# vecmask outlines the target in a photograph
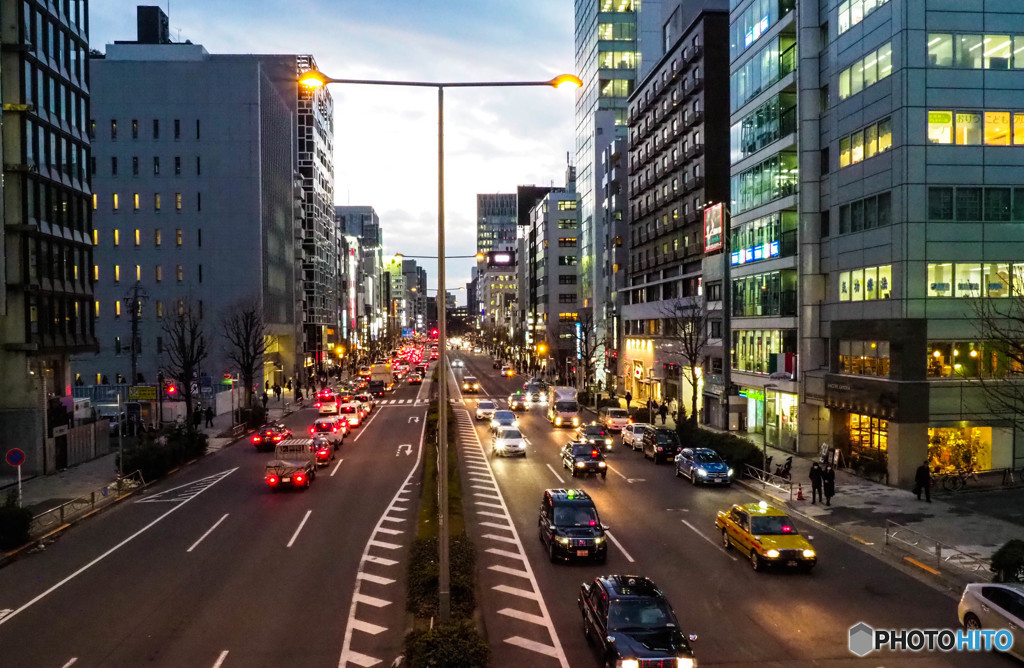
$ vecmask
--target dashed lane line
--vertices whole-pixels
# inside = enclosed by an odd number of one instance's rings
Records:
[[[681,520],[681,522],[695,532],[699,536],[716,547],[720,547],[720,545],[705,535],[700,531],[696,527],[686,520]],[[726,553],[732,560],[737,561],[737,557],[727,552]]]
[[[550,464],[546,464],[546,465],[555,477],[559,482],[559,483],[564,485],[565,484],[563,479],[555,470]]]
[[[230,515],[226,513],[216,522],[185,551],[187,552],[191,552],[211,533]]]
[[[630,563],[635,563],[635,561],[629,553],[625,549],[622,545],[614,536],[610,531],[606,531],[605,534],[614,545],[620,550]]]
[[[307,510],[287,545],[285,546],[290,548],[295,542],[299,534],[312,513],[311,509]]]

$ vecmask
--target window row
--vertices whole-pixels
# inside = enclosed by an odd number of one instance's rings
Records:
[[[758,373],[770,373],[772,369],[772,359],[774,355],[782,353],[796,353],[796,330],[737,330],[733,329],[732,334],[732,368],[737,370]]]
[[[142,231],[136,227],[131,238],[134,246],[138,247],[142,245]],[[162,247],[162,232],[160,228],[153,229],[153,241],[155,247]],[[121,243],[120,229],[113,229],[111,237],[113,247],[119,247]],[[179,247],[183,245],[183,238],[184,234],[182,228],[175,229],[175,245]],[[93,245],[97,247],[100,243],[100,230],[95,228],[92,232]],[[197,247],[202,247],[202,228],[197,228]]]
[[[779,257],[787,257],[796,254],[797,226],[797,212],[786,210],[744,223],[733,228],[731,232],[731,254],[730,261],[733,266]]]
[[[88,209],[89,205],[88,195],[76,189],[41,178],[39,174],[27,174],[26,179],[26,197],[25,208],[29,220],[34,222],[45,221],[51,225],[77,231],[85,236],[90,220]]]
[[[42,62],[50,61],[56,69],[69,71],[78,81],[84,82],[88,43],[85,40],[74,35],[73,31],[84,32],[83,28],[86,22],[86,5],[84,1],[75,0],[69,3],[57,3],[64,5],[63,18],[66,18],[71,30],[46,9],[36,9],[32,3],[19,3],[22,11],[22,30],[17,39],[21,44],[28,45],[34,55]]]
[[[133,211],[140,211],[142,207],[142,195],[139,193],[132,193],[130,200]],[[163,204],[163,198],[161,193],[154,193],[152,200],[153,210],[158,211],[162,210]],[[173,200],[174,209],[179,212],[183,210],[183,205],[184,197],[182,193],[174,193]],[[121,210],[121,198],[119,193],[113,193],[111,199],[112,211],[117,212]],[[93,210],[98,210],[99,202],[99,195],[94,192],[92,202],[93,206]],[[196,193],[196,211],[201,211],[201,193]]]
[[[891,265],[885,265],[840,272],[838,276],[839,284],[839,301],[860,301],[885,300],[891,298],[892,274]]]
[[[887,77],[892,73],[892,48],[891,43],[887,43],[877,50],[868,54],[840,73],[839,78],[839,97],[841,101],[856,94]]]
[[[928,110],[928,142],[935,144],[979,145],[1024,145],[1024,113],[1007,111],[972,111]]]
[[[111,312],[114,318],[118,320],[122,315],[130,316],[131,304],[130,300],[115,300],[111,308]],[[153,314],[159,319],[169,315],[163,300],[154,300],[153,305]],[[185,314],[185,300],[179,299],[170,302],[170,308],[180,316]],[[101,308],[99,300],[94,300],[93,315],[97,318],[101,317]],[[202,300],[196,300],[198,318],[202,318],[204,314],[204,305]],[[141,302],[139,306],[140,316],[144,315],[141,310],[145,308],[145,302]],[[158,336],[158,353],[162,351],[161,340]],[[116,337],[118,342],[121,337]]]
[[[839,340],[839,373],[844,374],[861,375],[888,378],[890,370],[890,352],[889,341],[863,341]]]
[[[796,129],[796,95],[791,93],[785,93],[774,96],[731,127],[731,163],[736,163],[784,137],[794,133]]]
[[[83,288],[88,282],[88,267],[92,261],[91,253],[88,247],[74,242],[62,240],[46,235],[26,235],[24,242],[27,255],[23,278],[30,284],[38,284],[42,281],[76,283]],[[74,291],[69,285],[56,289]]]
[[[39,342],[40,337],[49,337],[43,341],[50,347],[54,338],[71,337],[90,337],[94,332],[94,323],[89,313],[87,300],[57,295],[39,295],[28,292],[25,296],[25,317],[29,342]]]
[[[928,221],[993,222],[1024,221],[1024,187],[928,187]]]
[[[839,207],[839,234],[845,234],[890,225],[892,221],[892,210],[891,193],[887,191],[877,195],[854,201]]]
[[[730,59],[733,59],[750,47],[772,26],[776,24],[784,17],[795,9],[795,0],[754,0],[738,17],[730,26]]]
[[[140,128],[140,123],[138,119],[131,119],[128,125],[131,139],[139,140]],[[159,140],[161,130],[160,119],[151,119],[151,131],[149,137],[154,140]],[[180,140],[182,137],[182,129],[183,127],[181,119],[173,119],[172,124],[173,140]],[[110,140],[117,140],[119,129],[118,119],[110,119]],[[200,119],[196,119],[195,124],[195,140],[201,140],[201,123]],[[96,120],[91,118],[89,127],[90,131],[90,138],[95,139],[96,135]]]
[[[630,41],[636,39],[636,27],[635,23],[629,22],[619,22],[615,23],[598,23],[598,39],[604,41]]]
[[[181,156],[174,156],[173,161],[173,167],[174,175],[178,176],[182,175],[183,163]],[[119,176],[119,160],[117,156],[111,156],[110,161],[110,176]],[[140,176],[140,161],[138,156],[132,156],[131,161],[131,166],[132,176]],[[154,177],[161,175],[161,160],[159,156],[154,156],[152,160],[152,168]],[[94,155],[91,159],[90,170],[92,175],[97,175],[97,159]],[[200,156],[195,156],[195,175],[201,175],[201,160]]]
[[[796,152],[782,152],[731,178],[731,213],[735,215],[789,195],[796,194],[799,180],[798,171],[798,160]]]
[[[66,125],[84,134],[86,121],[88,94],[81,91],[81,87],[70,83],[63,77],[56,75],[27,60],[24,63],[24,85],[27,98],[35,101],[35,112],[43,118],[48,112],[54,125]]]
[[[776,316],[795,316],[797,312],[797,275],[795,271],[788,270],[735,278],[732,282],[732,315],[739,317]]]
[[[1001,377],[1011,374],[1018,375],[1024,372],[1020,359],[1014,359],[1013,353],[1007,350],[1006,344],[995,341],[929,341],[928,348],[927,377],[932,378],[965,377],[969,378],[986,377]]]
[[[124,280],[137,281],[142,281],[143,270],[141,265],[134,265],[134,272],[129,277],[130,267],[126,267],[125,277]],[[121,265],[115,264],[112,270],[112,279],[114,283],[119,283],[122,279]],[[164,273],[162,265],[156,265],[154,268],[154,280],[158,283],[163,282],[164,278]],[[185,281],[183,265],[177,264],[175,270],[175,278],[177,282],[181,282]],[[99,265],[93,265],[93,282],[100,282],[100,270]],[[203,267],[200,263],[197,267],[196,278],[198,283],[202,283],[203,279]]]
[[[867,16],[877,8],[885,4],[889,0],[845,0],[839,5],[838,20],[838,34],[841,35],[854,26],[858,24]]]
[[[891,118],[886,118],[853,133],[849,136],[841,138],[839,142],[840,152],[840,168],[855,164],[889,150],[892,146],[892,125]]]
[[[992,69],[1003,70],[1024,68],[1024,35],[929,33],[927,45],[929,65],[935,67],[948,67],[978,69]]]
[[[42,167],[48,167],[55,178],[59,175],[84,183],[86,179],[86,163],[88,148],[85,143],[60,132],[55,131],[45,124],[34,122],[30,119],[26,119],[24,140],[25,162],[37,172],[46,174]]]
[[[730,93],[731,111],[734,112],[776,82],[796,69],[796,42],[794,36],[780,35],[767,43],[748,61],[735,70],[730,76]]]
[[[979,298],[977,297],[1001,298],[1024,295],[1024,264],[1000,262],[990,263],[946,263],[928,263],[927,268],[927,297]]]

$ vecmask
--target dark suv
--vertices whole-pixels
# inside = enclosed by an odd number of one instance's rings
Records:
[[[642,451],[645,458],[651,458],[655,464],[672,461],[682,448],[677,432],[667,428],[659,427],[646,430],[642,440]]]
[[[607,541],[605,533],[608,527],[602,525],[592,499],[584,490],[549,489],[544,492],[538,521],[540,540],[545,544],[550,560],[583,558],[593,559],[600,563],[605,563],[607,556]]]
[[[578,603],[583,619],[583,628],[589,642],[596,644],[602,653],[602,665],[615,666],[691,666],[695,664],[693,650],[689,644],[697,639],[695,635],[686,636],[682,633],[672,607],[662,593],[651,580],[643,576],[621,575],[605,575],[581,586]]]
[[[570,441],[561,450],[562,466],[571,470],[571,476],[575,477],[586,474],[600,475],[604,479],[607,475],[607,464],[598,446],[592,445],[586,442]]]

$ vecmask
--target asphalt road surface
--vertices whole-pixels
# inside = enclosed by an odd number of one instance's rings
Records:
[[[571,429],[554,430],[538,406],[520,415],[520,427],[529,442],[526,458],[495,458],[490,455],[488,427],[471,419],[477,398],[497,398],[502,409],[511,390],[521,389],[526,377],[501,378],[488,357],[458,353],[467,366],[455,373],[478,376],[483,390],[478,397],[466,397],[467,416],[459,421],[463,476],[474,483],[470,530],[479,549],[480,602],[496,667],[599,666],[603,660],[584,638],[576,599],[581,584],[603,573],[643,574],[653,579],[671,600],[685,633],[699,636],[693,647],[700,666],[839,666],[843,665],[928,666],[981,666],[1014,665],[1007,657],[975,653],[948,654],[878,653],[859,660],[848,651],[848,629],[862,620],[875,628],[957,628],[956,601],[824,531],[795,522],[802,533],[811,534],[820,560],[812,574],[754,572],[742,554],[724,551],[713,522],[716,512],[733,504],[759,500],[744,488],[693,488],[687,479],[675,478],[672,465],[656,465],[623,445],[616,435],[607,478],[572,479],[558,461],[558,448],[570,439]],[[537,516],[544,488],[577,487],[590,493],[612,537],[606,565],[551,563],[538,537]]]
[[[426,402],[415,400],[420,388],[400,385],[345,440],[334,462],[321,469],[309,489],[271,492],[263,481],[264,464],[273,455],[257,452],[246,442],[237,443],[186,467],[137,496],[74,527],[43,550],[0,569],[0,666],[290,666],[389,665],[401,654],[404,629],[405,557],[414,526],[420,476],[412,474],[422,460],[421,444]],[[305,438],[317,412],[309,407],[285,418],[295,437]]]

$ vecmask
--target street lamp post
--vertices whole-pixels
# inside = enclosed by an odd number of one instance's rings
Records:
[[[446,380],[446,322],[445,285],[444,142],[444,88],[549,86],[558,88],[564,86],[582,87],[581,79],[573,75],[560,75],[546,81],[490,82],[432,82],[335,79],[311,69],[299,76],[299,83],[311,87],[317,87],[335,83],[345,84],[437,88],[438,97],[438,144],[438,181],[437,185],[438,201],[438,314],[439,381],[438,390],[439,413],[438,424],[438,441],[439,567],[439,614],[442,624],[450,620],[450,589],[448,487],[447,426],[448,394]]]

